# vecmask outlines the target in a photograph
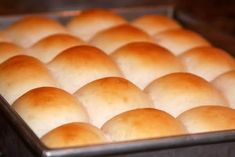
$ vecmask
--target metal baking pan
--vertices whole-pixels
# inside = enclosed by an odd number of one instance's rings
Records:
[[[99,157],[140,157],[144,156],[153,157],[198,157],[196,156],[205,157],[235,157],[235,130],[222,131],[216,132],[196,134],[178,136],[162,138],[157,138],[125,142],[112,143],[80,147],[76,147],[59,149],[50,149],[43,145],[36,135],[32,131],[20,117],[0,95],[0,157],[90,157],[94,156]],[[180,21],[183,25],[199,32],[211,41],[215,45],[225,49],[235,55],[235,48],[232,46],[235,45],[235,39],[229,37],[221,32],[222,39],[220,38],[217,40],[213,38],[218,35],[219,31],[210,29],[204,24],[194,20],[192,18],[181,12],[177,12],[172,5],[165,5],[153,7],[126,8],[114,9],[114,10],[128,19],[132,19],[138,16],[146,14],[160,14],[174,17]],[[42,14],[55,18],[64,24],[71,17],[79,13],[79,11],[64,11]],[[4,27],[9,24],[25,15],[19,15],[17,16],[10,16],[0,17],[0,27]],[[221,43],[220,40],[223,40],[231,45]]]

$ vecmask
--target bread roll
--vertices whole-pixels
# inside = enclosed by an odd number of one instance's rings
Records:
[[[135,42],[128,44],[118,49],[113,53],[112,52],[111,56],[116,62],[119,66],[121,70],[126,78],[134,83],[142,89],[151,82],[155,79],[164,75],[174,72],[179,72],[184,70],[183,66],[182,65],[176,57],[170,52],[166,49],[159,46],[155,44],[147,42]],[[133,70],[136,69],[138,70]]]
[[[188,72],[195,74],[209,81],[213,80],[215,78],[219,75],[226,72],[231,70],[235,70],[235,59],[226,52],[221,49],[216,48],[212,47],[197,47],[185,52],[179,56],[180,59],[185,66]]]
[[[144,15],[142,16],[137,18],[133,21],[132,22],[133,25],[147,32],[148,34],[153,35],[162,31],[166,31],[167,30],[181,28],[181,25],[175,20],[169,17],[160,15]]]
[[[72,95],[60,89],[51,87],[42,87],[40,88],[33,89],[23,95],[14,102],[12,106],[16,111],[30,127],[34,131],[38,137],[40,137],[48,132],[53,129],[61,125],[72,122],[88,122],[88,116],[86,111],[80,102]]]
[[[12,57],[15,56],[22,54],[27,51],[23,48],[13,43],[7,42],[0,42],[0,63],[2,63]]]
[[[80,89],[76,92],[74,94],[83,104],[87,110],[92,124],[100,128],[106,121],[120,113],[123,112],[134,109],[139,108],[153,107],[151,101],[148,96],[132,83],[125,79],[117,77],[109,77],[96,80],[86,85]]]
[[[85,42],[78,38],[68,34],[54,34],[52,35],[51,35],[42,39],[33,45],[30,49],[30,54],[35,57],[46,63],[50,61],[61,52],[71,47],[79,45],[84,45],[85,43]]]
[[[188,50],[196,47],[209,46],[210,46],[210,43],[200,35],[192,31],[184,29],[176,29],[172,30],[169,30],[158,33],[154,35],[155,42],[160,45],[168,49],[176,55],[182,54],[184,52]]]
[[[235,85],[234,87],[235,83],[235,70],[231,71],[230,71],[220,75],[212,81],[212,84],[218,89],[222,92],[227,99],[229,103],[229,105],[233,108],[235,108]]]
[[[56,21],[47,17],[37,16],[30,16],[21,19],[12,24],[6,29],[7,33],[7,34],[12,41],[24,47],[29,47],[41,39],[47,36],[58,33],[65,33],[67,32],[65,28],[60,24]]]
[[[0,94],[7,100],[9,104],[11,104],[19,97],[28,91],[34,88],[45,86],[57,86],[57,85],[55,81],[51,75],[46,67],[38,60],[34,58],[29,56],[20,55],[11,58],[4,62],[0,65]]]
[[[172,73],[159,78],[155,80],[149,85],[145,88],[145,92],[151,97],[156,108],[163,110],[167,112],[176,117],[183,112],[194,107],[213,104],[216,105],[222,105],[227,106],[228,104],[223,95],[207,81],[195,75],[188,73]]]
[[[121,76],[121,73],[117,66],[105,53],[98,49],[94,47],[90,46],[78,46],[67,49],[54,58],[48,65],[53,74],[60,84],[62,88],[71,93],[74,93],[75,91],[91,81],[104,77],[113,76]]]
[[[235,118],[235,110],[227,107],[219,106],[201,106],[199,107],[193,108],[184,112],[177,117],[184,125],[186,129],[187,129],[189,133],[197,133],[213,131],[235,129],[235,122],[234,124]]]
[[[107,140],[103,132],[97,128],[87,123],[75,122],[73,123],[69,123],[58,127],[52,130],[42,137],[41,140],[47,147],[54,148],[61,148],[70,147],[90,145],[99,144],[107,142]]]
[[[10,38],[8,36],[6,31],[2,30],[0,32],[0,42],[11,42]]]
[[[125,112],[118,115],[108,121],[102,126],[102,130],[111,140],[116,141],[122,141],[133,140],[150,138],[161,137],[177,135],[184,134],[186,133],[186,131],[182,124],[173,117],[165,112],[160,110],[154,109],[147,108],[143,109],[137,109]]]
[[[111,11],[106,9],[90,9],[82,12],[71,20],[67,25],[67,28],[75,35],[81,38],[86,41],[88,41],[97,33],[108,28],[122,24],[127,22],[125,19]]]
[[[101,49],[108,54],[110,54],[115,50],[120,47],[131,42],[143,41],[152,42],[153,42],[153,39],[145,32],[133,26],[126,24],[122,24],[124,25],[121,25],[107,29],[98,33],[91,39],[90,43],[95,46]]]

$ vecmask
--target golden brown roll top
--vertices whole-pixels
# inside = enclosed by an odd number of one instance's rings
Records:
[[[88,116],[86,111],[80,102],[72,95],[60,89],[52,87],[43,87],[37,88],[31,90],[23,95],[14,102],[12,106],[15,110],[30,127],[35,133],[39,137],[45,134],[51,130],[61,125],[72,122],[88,122],[89,120]]]
[[[7,32],[7,36],[14,42],[24,47],[29,47],[39,40],[47,36],[57,33],[67,33],[67,30],[60,24],[56,21],[47,17],[39,16],[29,16],[21,19],[10,25],[5,31]]]
[[[112,53],[111,56],[114,60],[119,66],[123,74],[126,78],[134,83],[142,89],[151,82],[155,79],[167,74],[175,72],[179,72],[184,71],[184,69],[182,65],[178,59],[170,52],[166,49],[159,46],[155,44],[147,42],[134,42],[123,46]]]
[[[167,113],[163,111],[155,109],[146,108],[144,109],[137,109],[125,112],[118,115],[108,121],[102,126],[102,130],[111,140],[116,141],[122,141],[133,140],[150,138],[163,137],[183,134],[187,133],[183,125],[173,117]]]
[[[145,88],[145,92],[151,97],[156,108],[167,112],[176,117],[183,112],[194,107],[213,104],[214,105],[222,105],[227,106],[228,104],[221,92],[220,92],[204,79],[192,74],[188,73],[172,73],[159,78],[155,80],[149,85]]]
[[[88,41],[97,33],[101,31],[127,22],[125,19],[111,11],[106,9],[90,9],[88,10],[82,11],[80,14],[71,19],[67,25],[68,30],[69,30],[75,35],[81,38],[86,41]]]
[[[54,79],[47,68],[46,69],[45,65],[38,60],[34,58],[29,56],[20,55],[11,58],[4,62],[0,65],[0,94],[11,104],[19,97],[28,91],[34,88],[45,86],[57,86],[57,85]]]
[[[90,46],[77,46],[68,49],[64,51],[54,58],[48,65],[49,69],[50,69],[57,80],[60,84],[62,88],[71,93],[73,93],[80,88],[86,84],[94,80],[105,77],[112,76],[121,76],[121,72],[117,66],[105,53],[98,49],[94,47]]]
[[[227,107],[219,106],[202,106],[194,108],[193,108],[184,112],[176,118],[182,122],[189,133],[197,133],[213,131],[227,130],[231,129],[235,129],[235,122],[234,124],[235,118],[235,110]]]
[[[175,20],[169,17],[160,15],[144,15],[137,18],[131,22],[133,25],[147,32],[148,34],[153,35],[160,32],[173,29],[181,28],[181,25]]]
[[[45,135],[41,138],[42,142],[48,147],[53,148],[72,147],[79,146],[84,146],[96,144],[99,144],[107,142],[107,140],[105,136],[102,132],[102,131],[95,127],[89,124],[85,123],[80,123],[76,122],[78,123],[71,123],[63,125],[54,129]]]
[[[220,90],[227,99],[229,103],[229,105],[233,108],[235,108],[235,70],[231,71],[230,71],[220,75],[212,81],[212,84],[219,90]]]
[[[174,30],[169,30],[158,33],[154,35],[155,42],[161,46],[162,46],[168,49],[173,53],[176,55],[182,54],[184,52],[188,50],[196,47],[209,46],[210,46],[210,43],[200,35],[195,32],[185,29],[172,29]]]
[[[131,42],[143,41],[152,42],[153,42],[153,39],[145,32],[140,29],[137,28],[128,24],[122,24],[124,25],[120,25],[107,29],[96,34],[90,41],[91,44],[101,49],[108,54],[110,54],[115,50],[120,47]]]
[[[46,63],[49,62],[56,56],[63,51],[71,47],[81,45],[87,44],[85,42],[78,38],[74,36],[67,34],[53,34],[42,39],[33,45],[30,49],[30,55],[31,55]]]
[[[26,51],[25,49],[13,43],[9,42],[0,42],[0,64],[10,58],[14,56],[20,55],[25,53]]]
[[[212,47],[197,47],[185,52],[181,55],[179,57],[182,62],[185,66],[186,70],[191,73],[195,74],[209,81],[213,80],[215,78],[219,75],[223,73],[227,72],[231,70],[235,70],[235,59],[225,51],[221,49]]]
[[[125,79],[117,77],[109,77],[96,80],[86,85],[80,89],[74,94],[78,99],[84,105],[87,110],[90,117],[91,123],[96,126],[101,127],[106,121],[120,113],[123,112],[134,109],[139,108],[153,107],[151,101],[148,96],[132,83]]]

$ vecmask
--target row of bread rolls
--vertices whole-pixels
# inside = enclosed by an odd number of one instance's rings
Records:
[[[93,126],[86,123],[77,122],[75,123],[69,123],[58,127],[54,129],[50,132],[45,135],[41,138],[46,145],[50,147],[57,148],[73,146],[77,146],[93,144],[97,144],[104,143],[112,141],[126,141],[131,140],[152,138],[169,136],[180,135],[188,133],[196,133],[214,131],[234,129],[235,110],[227,107],[217,106],[202,106],[193,108],[183,113],[175,119],[167,113],[160,110],[149,108],[131,110],[120,114],[114,117],[108,121],[102,126],[101,130]]]
[[[235,110],[231,108],[235,105],[234,95],[235,91],[234,84],[235,77],[234,73],[235,61],[228,53],[220,49],[212,47],[210,43],[199,34],[185,29],[176,21],[167,17],[155,15],[145,15],[130,22],[110,11],[99,9],[85,11],[73,18],[65,27],[56,21],[45,17],[27,17],[18,21],[0,32],[0,93],[6,99],[37,135],[48,147],[63,147],[102,143],[110,141],[120,141],[177,135],[181,134],[230,129],[234,129]]]

